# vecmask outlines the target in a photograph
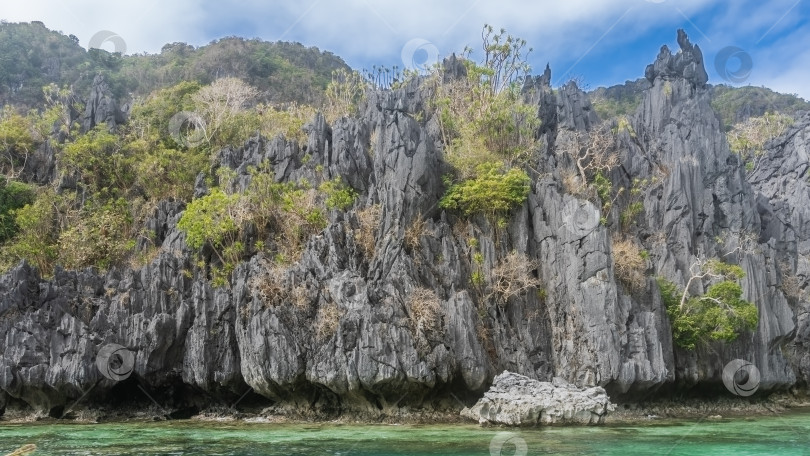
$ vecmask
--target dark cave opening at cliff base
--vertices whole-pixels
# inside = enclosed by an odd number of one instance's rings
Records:
[[[151,410],[155,415],[170,419],[185,419],[197,414],[201,410],[215,403],[227,404],[226,400],[216,401],[209,395],[196,390],[188,385],[183,383],[181,379],[171,379],[158,386],[151,386],[141,379],[134,375],[117,383],[108,391],[100,395],[92,401],[92,405],[111,410],[136,411]],[[239,396],[235,393],[231,393],[228,398],[235,401]]]

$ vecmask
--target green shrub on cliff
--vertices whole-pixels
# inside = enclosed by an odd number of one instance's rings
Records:
[[[536,106],[524,102],[516,79],[528,70],[524,41],[501,32],[494,35],[491,27],[484,26],[484,63],[478,64],[465,58],[463,62],[467,76],[446,82],[443,77],[443,72],[438,71],[433,77],[436,88],[432,104],[439,114],[438,118],[447,160],[464,176],[468,175],[480,164],[495,160],[502,160],[509,164],[522,164],[533,149],[535,142],[534,133],[540,124]]]
[[[743,277],[742,268],[715,260],[702,263],[700,268],[694,270],[689,282],[708,277],[722,280],[709,286],[704,295],[690,296],[687,290],[682,291],[673,283],[662,277],[657,278],[661,297],[666,308],[672,327],[674,343],[680,347],[691,350],[695,349],[697,345],[711,341],[721,341],[730,342],[736,340],[742,332],[755,330],[758,322],[758,309],[754,304],[742,299],[742,287],[736,282]]]
[[[474,177],[453,183],[451,179],[446,178],[447,191],[440,201],[439,206],[444,209],[457,210],[468,216],[478,213],[491,215],[506,212],[521,205],[527,199],[530,189],[530,179],[524,170],[515,168],[507,169],[501,164],[497,162],[489,162],[476,166]]]
[[[70,269],[76,269],[88,266],[94,266],[104,270],[120,262],[131,252],[135,245],[135,241],[131,233],[133,220],[126,201],[122,198],[102,204],[92,204],[85,206],[78,221],[62,232],[58,239],[59,259],[63,266]]]
[[[326,181],[320,186],[320,190],[325,193],[326,197],[325,204],[328,209],[338,209],[342,211],[348,210],[354,203],[358,195],[351,187],[345,184],[341,178],[337,178],[330,181]]]
[[[317,189],[304,180],[297,182],[275,182],[273,171],[267,163],[250,170],[251,180],[244,192],[230,193],[215,187],[209,194],[190,202],[178,223],[178,228],[185,233],[188,246],[199,251],[204,251],[204,246],[210,248],[215,258],[210,262],[204,257],[201,263],[210,268],[212,281],[217,286],[226,286],[230,274],[239,262],[253,252],[260,251],[270,254],[279,262],[295,261],[310,237],[326,228],[328,221],[326,217],[327,209],[347,210],[353,203],[357,196],[356,192],[340,180],[327,181]],[[235,175],[231,169],[219,173],[220,182],[225,189]],[[253,246],[245,244],[251,236],[254,240]]]
[[[529,194],[530,179],[521,167],[526,166],[535,146],[535,132],[540,124],[536,107],[524,102],[517,82],[529,69],[526,58],[531,49],[526,50],[524,40],[506,34],[503,29],[497,32],[490,26],[485,26],[482,34],[484,58],[480,65],[468,59],[471,50],[467,50],[462,61],[467,76],[447,81],[442,71],[436,71],[432,80],[436,88],[432,104],[437,113],[447,161],[453,166],[455,177],[445,176],[446,192],[438,204],[441,208],[459,211],[466,216],[480,213],[491,215],[508,211],[522,204]]]
[[[765,146],[768,142],[784,133],[794,122],[792,117],[778,113],[767,113],[763,116],[751,118],[732,127],[727,135],[731,151],[739,155],[742,160],[747,171],[751,173],[756,169],[765,153]]]
[[[33,202],[13,211],[14,221],[18,231],[14,237],[6,242],[0,250],[0,267],[5,270],[24,258],[37,267],[42,274],[48,276],[51,272],[60,255],[58,240],[61,233],[65,228],[76,222],[78,215],[75,209],[75,194],[67,192],[60,195],[49,188],[39,190],[37,195]]]
[[[15,211],[34,201],[34,195],[33,189],[29,185],[0,177],[0,244],[13,237],[17,232],[19,228],[14,217]]]

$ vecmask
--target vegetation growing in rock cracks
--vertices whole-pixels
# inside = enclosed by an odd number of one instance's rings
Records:
[[[604,124],[587,132],[575,131],[562,131],[558,153],[569,158],[575,164],[577,175],[568,177],[568,181],[564,183],[566,191],[572,194],[587,196],[588,185],[593,185],[603,203],[610,200],[610,184],[605,175],[619,163],[619,158],[616,148],[616,141],[615,134]]]
[[[691,275],[685,288],[681,290],[673,283],[662,277],[658,278],[659,290],[672,326],[674,343],[680,347],[691,350],[702,344],[712,341],[730,342],[736,340],[743,332],[755,330],[758,323],[758,311],[755,304],[742,299],[742,289],[738,282],[744,276],[744,272],[740,266],[725,263],[715,259],[696,261],[690,269]],[[711,278],[713,282],[702,295],[692,295],[690,291],[693,282]]]
[[[783,134],[794,122],[793,118],[787,115],[778,113],[767,113],[762,117],[752,117],[740,123],[734,125],[727,134],[730,150],[740,156],[749,175],[756,170],[765,154],[765,146],[767,142]]]
[[[18,232],[19,228],[15,219],[15,214],[17,210],[33,202],[35,195],[30,185],[0,177],[0,244],[11,238]]]
[[[196,199],[189,203],[178,223],[178,227],[186,236],[186,242],[190,247],[203,253],[207,247],[213,252],[213,259],[201,257],[202,264],[208,268],[214,286],[225,286],[237,264],[252,253],[262,251],[271,255],[278,264],[296,261],[307,239],[327,226],[326,210],[331,209],[345,210],[353,204],[356,194],[353,189],[339,180],[327,181],[317,190],[307,182],[275,182],[272,170],[265,162],[260,167],[251,169],[251,180],[245,191],[233,192],[222,190],[230,187],[226,184],[233,178],[233,171],[220,173],[220,187],[212,189],[208,195]],[[247,245],[249,231],[257,239],[252,246]]]
[[[236,78],[223,78],[207,86],[192,82],[181,82],[134,101],[129,121],[113,130],[103,123],[82,134],[77,126],[67,125],[68,112],[72,109],[69,93],[50,85],[42,89],[50,107],[40,112],[32,111],[26,117],[10,108],[3,109],[0,119],[0,171],[4,177],[0,198],[0,250],[3,270],[23,258],[29,259],[47,276],[57,263],[72,268],[94,266],[103,269],[122,263],[135,254],[134,247],[144,221],[160,200],[191,202],[197,175],[210,173],[210,163],[223,147],[241,142],[258,132],[269,138],[281,134],[291,141],[304,141],[303,124],[314,117],[315,108],[291,104],[281,107],[256,104],[257,90]],[[49,186],[38,188],[16,182],[29,156],[46,140],[52,129],[60,131],[63,142],[51,142],[61,178],[75,183],[75,190],[56,190]],[[214,251],[220,255],[219,261],[229,269],[245,250],[239,243],[229,242]],[[352,190],[336,182],[327,185],[326,190],[331,191],[330,204],[344,208]],[[171,131],[172,119],[180,113],[196,113],[199,124],[183,125],[181,131]],[[324,226],[325,215],[312,213],[295,229],[305,232],[308,226]],[[193,210],[215,201],[219,194],[190,206]],[[186,139],[204,126],[205,130],[192,141]],[[298,248],[300,236],[290,244]],[[218,208],[203,206],[208,212]]]
[[[475,168],[474,177],[457,182],[453,182],[449,177],[445,179],[446,192],[439,202],[439,206],[446,209],[457,210],[467,216],[478,213],[493,215],[504,212],[522,204],[526,199],[530,190],[530,179],[525,171],[516,168],[506,169],[502,163],[496,162],[488,162],[479,165]]]
[[[447,161],[454,167],[455,175],[446,179],[447,191],[439,206],[459,210],[466,215],[481,212],[506,211],[523,203],[528,194],[528,175],[521,168],[526,165],[535,145],[535,131],[540,126],[536,107],[523,102],[517,79],[528,71],[526,41],[507,35],[503,29],[496,33],[492,27],[486,25],[482,33],[484,57],[482,64],[478,64],[467,58],[462,59],[467,76],[446,82],[438,71],[433,77],[436,91],[433,103],[437,112]],[[493,204],[487,204],[477,194],[483,191]],[[472,55],[468,49],[464,57]]]
[[[352,116],[358,113],[360,103],[365,99],[365,93],[369,84],[366,78],[357,71],[348,71],[344,69],[338,69],[333,72],[331,81],[326,89],[326,100],[324,104],[324,115],[329,122],[333,122],[343,116]]]

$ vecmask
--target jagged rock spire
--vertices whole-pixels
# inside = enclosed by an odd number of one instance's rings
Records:
[[[647,66],[645,73],[646,78],[653,84],[657,78],[672,79],[681,77],[689,81],[696,87],[704,87],[708,81],[708,77],[705,67],[702,53],[698,45],[692,45],[684,29],[679,29],[677,39],[680,49],[677,54],[673,56],[667,45],[663,45],[655,62]]]

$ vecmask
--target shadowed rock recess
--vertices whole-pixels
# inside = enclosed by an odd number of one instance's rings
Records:
[[[804,114],[786,134],[769,143],[762,163],[749,179],[738,157],[731,153],[718,117],[711,107],[702,53],[681,31],[676,55],[665,47],[645,73],[651,85],[638,109],[618,131],[620,163],[608,176],[614,187],[632,188],[635,178],[650,182],[639,197],[644,207],[626,234],[649,253],[642,284],[632,290],[617,279],[612,239],[619,230],[620,209],[629,205],[629,191],[619,195],[609,213],[564,191],[563,176],[576,170],[557,144],[571,131],[589,132],[600,123],[586,94],[572,83],[552,91],[549,72],[524,83],[525,98],[536,104],[542,122],[532,166],[531,190],[527,201],[498,225],[479,215],[468,220],[438,208],[447,172],[438,121],[428,101],[430,87],[418,78],[395,90],[369,92],[358,116],[328,124],[320,114],[306,128],[306,145],[277,138],[252,137],[241,147],[220,152],[220,165],[237,171],[236,185],[244,187],[250,180],[249,166],[270,161],[277,181],[307,179],[314,184],[340,176],[361,195],[351,210],[330,212],[328,226],[308,242],[300,260],[272,279],[281,305],[270,305],[256,284],[268,278],[267,259],[257,255],[236,267],[229,287],[213,288],[176,226],[184,206],[162,202],[148,223],[162,248],[154,261],[140,268],[118,267],[107,272],[58,270],[48,280],[24,262],[0,278],[0,410],[13,403],[56,414],[81,397],[83,406],[102,406],[139,398],[150,404],[138,387],[150,392],[167,409],[229,405],[252,390],[235,408],[264,401],[280,408],[328,415],[351,412],[388,413],[401,407],[431,410],[458,410],[482,397],[497,375],[507,371],[545,382],[557,377],[578,387],[603,387],[614,402],[628,402],[688,390],[727,395],[721,380],[724,365],[737,357],[752,362],[761,372],[760,393],[806,386],[810,375],[810,304],[804,292],[810,272],[810,115]],[[683,288],[693,261],[717,256],[744,268],[743,297],[759,307],[759,326],[730,343],[715,342],[689,351],[674,346],[670,324],[655,278],[661,276]],[[534,273],[541,286],[490,306],[470,276],[479,266],[489,272],[513,251],[536,262]],[[118,343],[135,354],[132,376],[119,382],[103,377],[95,362],[101,347]],[[439,316],[416,326],[412,298],[420,288],[434,291],[440,303]],[[86,128],[104,119],[122,119],[116,104],[99,94],[85,116]],[[52,160],[41,159],[35,176],[52,174]],[[379,218],[369,225],[367,208],[379,205]],[[332,309],[333,325],[322,325],[326,308]],[[458,72],[448,60],[445,78]],[[197,196],[207,191],[200,179]]]

